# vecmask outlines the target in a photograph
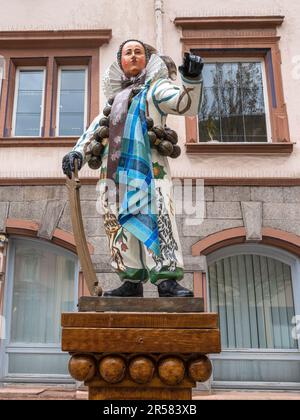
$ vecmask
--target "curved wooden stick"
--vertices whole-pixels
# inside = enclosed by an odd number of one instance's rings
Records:
[[[70,204],[72,225],[78,254],[80,262],[83,272],[88,289],[91,295],[95,295],[95,287],[97,284],[97,295],[102,296],[102,290],[98,283],[96,274],[94,270],[88,247],[84,229],[80,201],[80,190],[81,186],[78,174],[78,163],[75,159],[75,171],[72,175],[72,179],[67,178],[67,184],[69,195],[69,200]]]

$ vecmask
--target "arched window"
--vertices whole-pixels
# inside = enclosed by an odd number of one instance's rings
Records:
[[[298,258],[284,251],[265,245],[244,244],[236,245],[219,250],[208,256],[208,290],[210,310],[219,313],[222,342],[222,355],[214,357],[214,380],[217,385],[232,383],[236,385],[243,384],[247,386],[258,383],[271,385],[275,387],[277,383],[285,383],[296,387],[300,385],[300,343],[295,334],[295,316],[300,314],[300,264]]]
[[[77,282],[78,274],[78,264],[77,257],[69,251],[43,241],[21,238],[10,238],[8,257],[8,271],[6,292],[5,296],[6,336],[3,359],[2,377],[40,377],[44,375],[48,379],[52,377],[67,376],[67,365],[68,355],[62,354],[60,350],[61,334],[60,320],[62,312],[73,312],[76,308],[78,288]]]

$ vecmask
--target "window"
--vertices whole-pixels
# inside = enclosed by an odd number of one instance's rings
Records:
[[[2,90],[0,98],[0,147],[15,144],[33,147],[37,146],[72,147],[99,112],[100,75],[99,71],[100,63],[99,59],[100,47],[111,39],[112,30],[99,30],[23,31],[0,32],[0,57],[6,65],[6,73],[2,83]]]
[[[216,251],[208,256],[208,292],[211,311],[219,313],[222,342],[222,355],[214,355],[214,379],[215,385],[241,386],[248,387],[267,384],[272,389],[279,385],[284,388],[284,383],[300,388],[300,342],[293,334],[294,327],[293,320],[299,309],[300,284],[299,280],[300,268],[300,261],[294,256],[284,251],[264,245],[257,245],[246,244],[232,246]]]
[[[293,294],[291,267],[275,259],[259,255],[240,255],[222,259],[209,266],[210,306],[212,311],[220,313],[221,320],[222,344],[222,349],[298,349],[298,343],[292,337],[291,330],[292,320],[295,315],[295,310]]]
[[[287,111],[284,96],[281,69],[281,59],[279,46],[280,38],[276,30],[283,24],[284,16],[243,16],[219,17],[179,17],[175,19],[175,25],[182,28],[183,51],[189,51],[204,58],[205,64],[203,73],[204,79],[204,101],[198,117],[186,117],[186,153],[226,153],[230,154],[269,153],[291,153],[293,149],[293,144],[290,139]]]
[[[80,136],[84,131],[87,124],[86,118],[87,114],[87,68],[70,68],[64,67],[59,70],[58,98],[57,115],[57,136]]]
[[[45,77],[45,69],[41,68],[35,68],[31,69],[25,68],[18,68],[17,73],[15,89],[14,111],[13,118],[13,132],[15,136],[32,137],[42,135],[42,127],[44,103]]]
[[[251,60],[243,61],[228,59],[225,61],[219,61],[211,62],[207,60],[203,70],[203,97],[202,106],[199,115],[199,138],[200,142],[208,142],[212,141],[225,142],[267,142],[270,138],[267,115],[268,103],[266,92],[266,83],[264,75],[264,63],[260,60]]]
[[[1,368],[0,376],[8,377],[25,377],[37,375],[56,376],[68,376],[67,367],[68,355],[62,353],[60,349],[61,345],[61,333],[60,320],[62,312],[73,312],[76,308],[78,285],[78,264],[76,256],[71,253],[51,244],[36,240],[16,238],[10,241],[8,257],[8,285],[5,298],[6,305],[5,314],[7,322],[7,335],[3,350]]]

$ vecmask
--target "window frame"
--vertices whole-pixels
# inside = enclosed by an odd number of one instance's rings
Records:
[[[287,110],[284,95],[281,68],[281,56],[279,46],[280,37],[277,32],[277,28],[281,26],[284,21],[284,16],[221,16],[213,17],[177,17],[174,21],[175,26],[182,29],[182,37],[183,53],[188,52],[201,55],[205,59],[209,57],[215,58],[232,56],[239,57],[261,56],[265,60],[269,102],[270,106],[270,121],[272,129],[272,143],[237,143],[233,144],[227,143],[218,143],[208,144],[199,142],[197,127],[198,117],[186,117],[186,154],[210,153],[235,154],[273,154],[292,153],[294,143],[290,139]]]
[[[83,65],[88,67],[88,90],[87,127],[99,113],[100,91],[100,48],[112,39],[112,29],[89,29],[81,30],[17,31],[0,31],[0,56],[4,57],[5,69],[5,77],[3,81],[0,99],[0,147],[73,147],[76,143],[79,137],[56,137],[56,103],[57,99],[58,67],[62,65],[75,66]],[[33,66],[45,66],[47,71],[46,78],[44,111],[44,131],[42,137],[14,137],[12,130],[12,120],[13,114],[15,81],[17,68],[22,66],[26,67]]]
[[[265,60],[261,57],[256,57],[258,58],[252,57],[233,57],[227,56],[229,57],[220,57],[214,58],[212,57],[206,58],[205,62],[209,64],[210,63],[231,63],[256,62],[260,62],[262,71],[263,95],[264,99],[266,120],[267,136],[267,142],[262,142],[265,144],[272,143],[272,132],[270,118],[270,111],[268,91],[266,71]],[[249,145],[254,144],[258,144],[255,142],[230,142],[230,144],[238,145],[241,144],[247,144]],[[202,144],[207,142],[201,141],[199,133],[199,127],[198,130],[198,143]],[[198,116],[198,127],[202,123]],[[221,144],[225,144],[225,142],[220,142]]]
[[[56,112],[56,120],[55,137],[61,137],[70,138],[75,137],[71,135],[65,136],[67,135],[63,136],[59,134],[60,111],[60,103],[61,83],[61,76],[62,70],[76,70],[85,69],[85,88],[84,111],[84,129],[86,129],[88,124],[88,98],[89,94],[88,90],[89,82],[89,73],[87,65],[78,66],[70,65],[63,65],[58,67],[57,78],[58,81],[57,86]]]
[[[46,86],[47,72],[47,68],[40,66],[21,66],[16,68],[16,72],[14,92],[13,106],[12,117],[12,136],[15,138],[27,138],[25,137],[42,138],[44,129],[45,107]],[[40,128],[38,136],[27,136],[23,135],[17,136],[15,133],[16,128],[17,112],[18,99],[19,95],[19,91],[20,71],[29,71],[31,70],[43,70],[43,85],[42,98],[41,109]]]

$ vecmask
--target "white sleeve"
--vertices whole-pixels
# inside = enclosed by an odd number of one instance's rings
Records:
[[[202,78],[196,79],[189,79],[182,76],[182,87],[178,87],[168,79],[161,79],[156,82],[152,91],[152,99],[154,104],[161,114],[166,115],[171,114],[175,115],[194,116],[199,114],[202,98]]]

